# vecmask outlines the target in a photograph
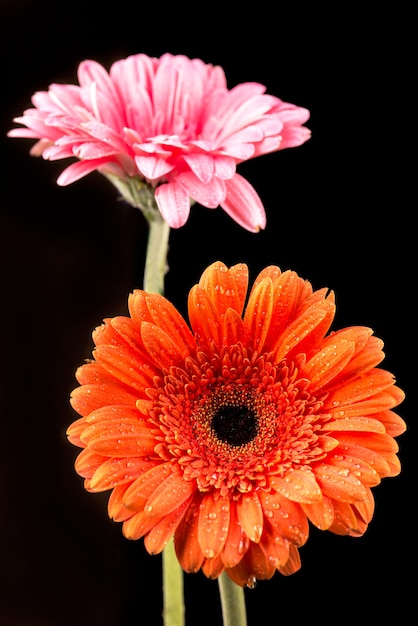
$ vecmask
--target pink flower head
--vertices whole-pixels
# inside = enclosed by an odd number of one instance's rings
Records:
[[[264,208],[258,195],[250,183],[236,172],[237,164],[266,153],[300,145],[310,138],[310,130],[302,125],[309,119],[309,111],[266,94],[264,85],[256,83],[242,83],[228,90],[222,68],[180,55],[166,54],[157,59],[140,54],[116,61],[107,72],[103,66],[92,60],[82,61],[78,69],[78,84],[51,84],[48,90],[35,93],[32,100],[34,106],[13,120],[26,127],[11,129],[8,136],[38,139],[30,153],[52,161],[75,156],[78,160],[63,171],[56,182],[60,185],[67,185],[96,170],[112,178],[117,177],[119,187],[137,181],[153,188],[157,205],[164,218],[173,229],[184,225],[189,216],[191,200],[209,208],[220,206],[241,226],[253,232],[265,227],[266,219]]]

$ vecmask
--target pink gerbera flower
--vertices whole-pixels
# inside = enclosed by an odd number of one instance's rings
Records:
[[[67,185],[96,170],[107,176],[133,205],[142,207],[141,194],[144,189],[151,190],[161,214],[172,228],[180,227],[187,221],[192,200],[210,209],[220,206],[239,224],[252,232],[265,227],[266,220],[264,208],[256,191],[236,170],[237,164],[266,153],[300,145],[310,138],[310,130],[302,125],[309,119],[309,111],[266,94],[264,85],[256,83],[242,83],[228,90],[222,68],[180,55],[166,53],[158,59],[139,54],[114,62],[108,73],[103,66],[92,60],[84,60],[78,67],[78,84],[51,84],[48,90],[35,93],[32,100],[34,106],[13,120],[25,126],[10,131],[8,136],[38,139],[30,153],[52,161],[75,156],[78,160],[63,171],[56,182],[60,185]]]

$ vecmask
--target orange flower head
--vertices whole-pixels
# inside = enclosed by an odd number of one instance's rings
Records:
[[[123,523],[123,533],[129,539],[143,538],[149,554],[160,553],[172,536],[178,560],[187,573],[200,570],[213,579],[224,570],[237,585],[252,585],[256,579],[269,579],[277,570],[286,576],[300,569],[299,547],[308,540],[309,524],[342,535],[361,536],[373,517],[374,501],[372,490],[384,478],[400,473],[396,437],[405,431],[405,422],[392,410],[405,398],[390,373],[376,366],[383,360],[382,343],[369,328],[357,326],[329,332],[335,313],[334,295],[326,289],[314,291],[311,284],[292,272],[269,266],[258,275],[248,295],[248,267],[242,263],[229,268],[217,261],[205,270],[198,284],[191,289],[188,303],[189,325],[166,297],[138,290],[129,296],[129,317],[108,318],[94,333],[94,359],[79,368],[71,405],[82,416],[67,429],[70,442],[83,449],[76,460],[76,471],[85,478],[85,489],[94,492],[111,490],[108,507],[111,518]]]

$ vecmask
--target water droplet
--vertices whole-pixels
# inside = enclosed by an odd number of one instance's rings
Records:
[[[217,516],[216,512],[211,512],[208,514],[208,518],[212,520],[215,520]]]
[[[272,510],[265,510],[264,512],[266,517],[270,518],[274,517],[272,516],[274,515]]]
[[[153,510],[153,509],[152,505],[148,505],[144,507],[144,512],[149,513]]]
[[[214,558],[215,554],[215,553],[213,549],[208,548],[206,549],[205,550],[205,556],[210,559]]]
[[[238,546],[238,553],[240,554],[244,554],[246,547],[246,543],[244,539],[240,539]]]
[[[275,556],[271,555],[268,558],[268,560],[271,564],[272,565],[277,568],[280,564],[280,560]]]
[[[256,577],[254,575],[250,575],[247,581],[246,585],[249,589],[253,589],[256,587],[257,581]]]

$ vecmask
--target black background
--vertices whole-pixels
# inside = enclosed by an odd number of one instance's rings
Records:
[[[31,141],[5,138],[14,118],[30,105],[30,95],[54,82],[75,82],[78,62],[91,57],[107,67],[116,59],[140,52],[156,57],[169,50],[223,66],[230,86],[247,81],[262,82],[270,93],[311,110],[312,139],[301,147],[272,154],[243,164],[238,170],[255,186],[267,209],[267,230],[256,235],[244,231],[222,211],[195,206],[185,227],[171,232],[166,294],[184,314],[188,291],[206,266],[218,259],[227,263],[248,262],[252,277],[268,263],[295,270],[317,288],[325,286],[335,289],[338,310],[334,328],[358,324],[370,326],[386,343],[385,368],[393,372],[408,397],[399,410],[410,428],[399,440],[403,471],[399,477],[385,480],[375,490],[376,514],[364,538],[352,539],[312,530],[307,545],[301,549],[302,570],[288,579],[278,574],[246,593],[249,626],[327,620],[333,616],[366,624],[396,614],[398,624],[408,623],[412,605],[410,586],[415,567],[415,473],[413,445],[416,437],[415,332],[416,197],[412,189],[413,106],[408,89],[412,74],[411,16],[398,7],[356,8],[352,3],[325,10],[300,6],[223,4],[104,3],[0,0],[0,41],[2,63],[0,253],[1,392],[0,401],[0,623],[5,626],[126,626],[147,624],[161,626],[161,560],[146,553],[142,541],[130,542],[122,537],[121,526],[106,518],[107,494],[87,494],[72,466],[77,452],[65,439],[66,426],[76,417],[68,404],[76,367],[92,353],[91,331],[104,317],[126,313],[127,294],[141,285],[147,231],[141,214],[118,200],[115,190],[97,173],[63,189],[54,183],[65,162],[50,163],[28,156]],[[200,574],[185,576],[187,626],[221,624],[217,583]]]

